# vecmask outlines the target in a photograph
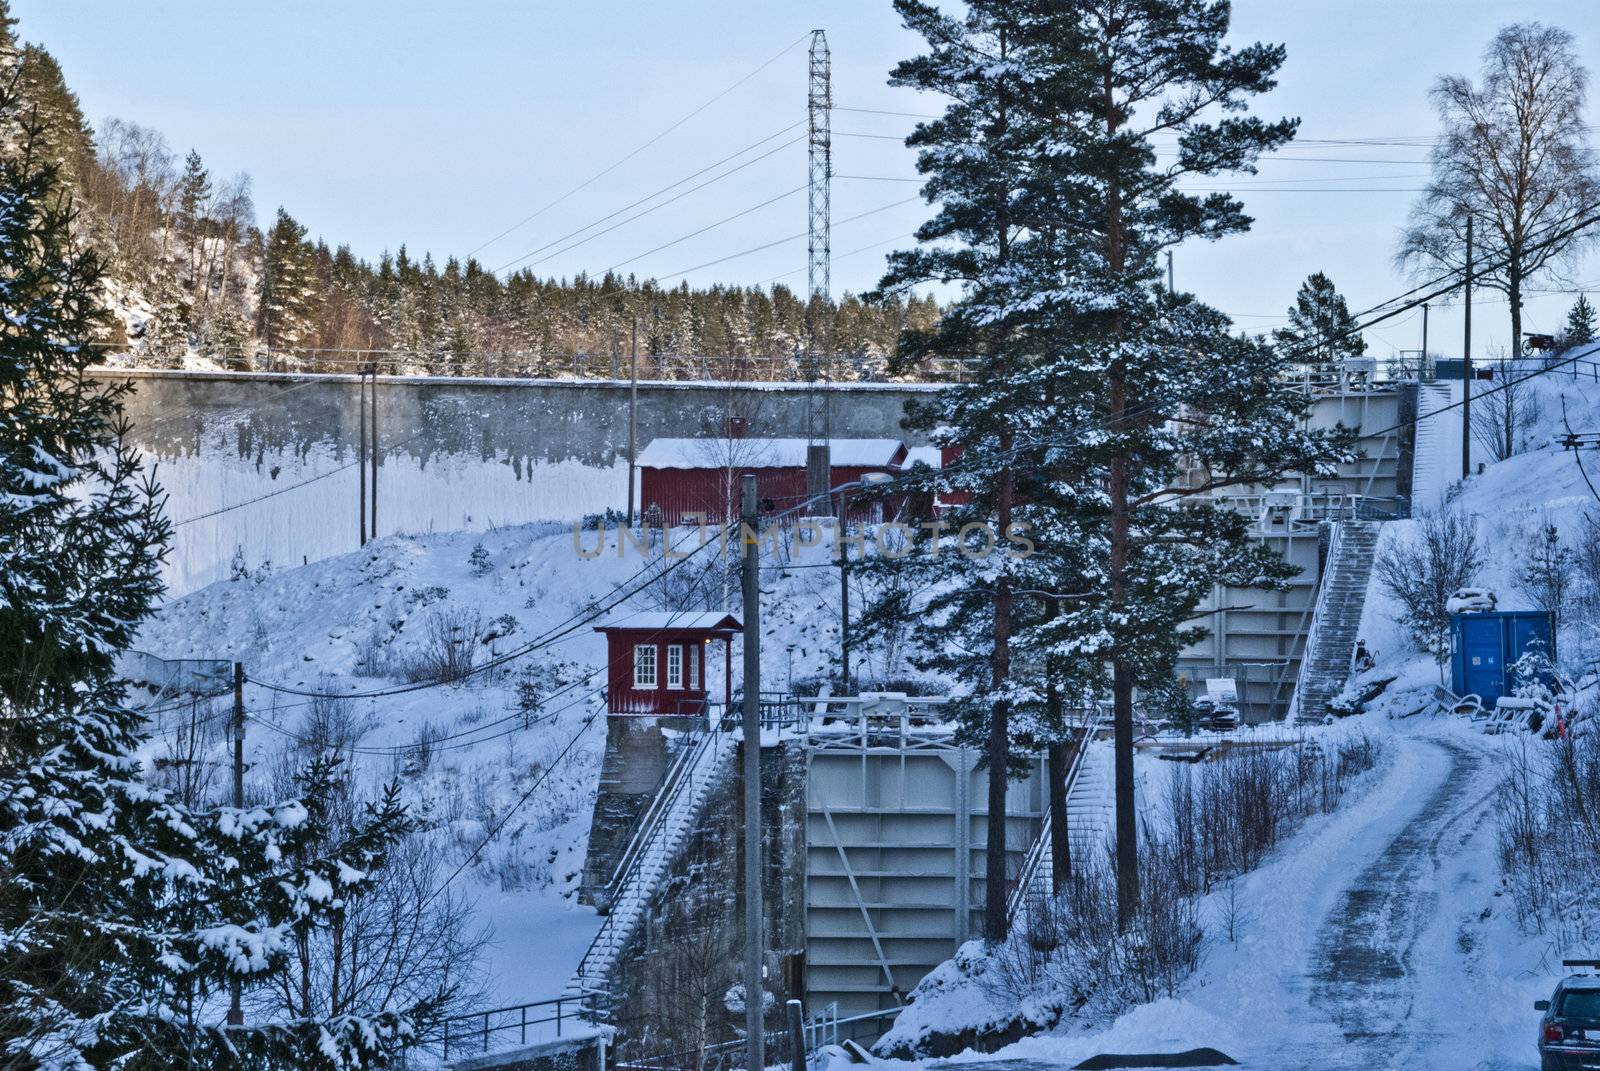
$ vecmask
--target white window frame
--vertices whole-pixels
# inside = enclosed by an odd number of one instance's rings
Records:
[[[679,690],[683,689],[684,667],[683,645],[678,644],[669,644],[666,649],[666,688],[673,690]]]
[[[658,660],[657,645],[652,644],[636,644],[633,649],[633,685],[635,689],[654,690],[658,685]]]
[[[697,642],[688,645],[689,689],[698,691],[701,687],[701,644]]]

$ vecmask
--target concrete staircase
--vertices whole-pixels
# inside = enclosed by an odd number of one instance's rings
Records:
[[[582,995],[606,992],[614,966],[638,930],[648,903],[686,842],[716,785],[730,772],[734,745],[732,733],[705,731],[683,751],[647,809],[622,856],[617,873],[601,898],[609,910],[599,931],[567,987],[567,993]]]
[[[1319,588],[1291,709],[1291,718],[1298,723],[1320,723],[1327,714],[1327,704],[1343,689],[1349,677],[1360,628],[1367,588],[1371,575],[1379,526],[1377,522],[1336,522],[1325,573]]]

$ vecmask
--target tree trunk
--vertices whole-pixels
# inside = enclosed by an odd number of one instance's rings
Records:
[[[1064,891],[1071,877],[1072,868],[1067,805],[1066,772],[1074,754],[1074,747],[1081,748],[1084,742],[1073,745],[1058,741],[1050,744],[1047,751],[1048,787],[1048,799],[1052,861],[1051,874],[1052,890],[1058,895]]]
[[[992,705],[988,739],[988,773],[984,931],[986,940],[994,944],[1005,940],[1008,933],[1007,817],[1006,796],[1009,768],[1009,707],[1006,700],[998,697]],[[1008,578],[1000,577],[994,595],[993,636],[994,646],[991,658],[991,681],[994,692],[1002,691],[1009,677],[1012,595]],[[1015,478],[1011,458],[1001,468],[996,508],[1000,539],[1004,539],[1011,526]],[[1003,267],[1009,261],[1009,223],[1003,207],[996,221],[997,239],[997,263]],[[999,133],[1003,133],[1008,123],[1008,103],[1002,91],[996,124]],[[1012,451],[1013,439],[1009,431],[1001,431],[998,444],[1003,456]],[[1005,340],[1003,333],[995,339],[997,357],[1004,366]],[[1008,53],[1005,29],[1000,30],[999,51],[1003,60]],[[1003,190],[997,202],[1003,206],[1008,202]]]
[[[1007,813],[1006,800],[1009,760],[1009,708],[1006,699],[998,698],[992,704],[988,740],[988,779],[984,934],[987,941],[997,943],[1004,941],[1008,932]],[[995,591],[993,629],[994,647],[991,659],[992,686],[996,692],[1005,687],[1009,675],[1012,598],[1008,579],[1000,578]],[[1005,534],[1010,528],[1014,477],[1008,464],[1001,472],[997,512],[1000,533]],[[1001,451],[1011,450],[1011,435],[1001,435]]]
[[[1115,656],[1112,661],[1113,677],[1114,777],[1118,927],[1125,930],[1131,921],[1138,898],[1137,835],[1133,788],[1132,669]],[[1125,444],[1114,449],[1109,466],[1110,530],[1110,610],[1113,621],[1122,619],[1127,611],[1131,513],[1129,498],[1129,449]],[[1114,181],[1109,184],[1107,199],[1107,263],[1113,276],[1122,274],[1126,261],[1120,186]],[[1113,436],[1126,436],[1126,385],[1121,364],[1113,361],[1109,376],[1109,427]],[[1112,63],[1108,54],[1103,75],[1103,104],[1107,134],[1114,135],[1121,121],[1115,99]],[[1110,334],[1118,337],[1126,327],[1120,314],[1113,317]]]
[[[1520,360],[1522,353],[1522,313],[1521,302],[1522,288],[1521,251],[1520,247],[1513,247],[1507,268],[1508,278],[1507,294],[1510,308],[1512,343],[1512,357],[1514,361]],[[1509,441],[1507,456],[1509,456]]]

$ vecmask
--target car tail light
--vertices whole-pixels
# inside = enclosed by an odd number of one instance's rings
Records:
[[[1562,1026],[1557,1023],[1547,1023],[1544,1028],[1544,1040],[1547,1042],[1559,1042],[1564,1040],[1564,1031]]]

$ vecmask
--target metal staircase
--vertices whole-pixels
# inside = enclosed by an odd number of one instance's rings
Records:
[[[1320,723],[1326,715],[1328,703],[1342,690],[1350,675],[1372,568],[1379,526],[1376,522],[1348,521],[1334,523],[1325,573],[1319,588],[1289,714],[1290,720],[1299,723]]]
[[[1418,419],[1413,452],[1412,501],[1415,509],[1434,509],[1443,504],[1445,491],[1459,474],[1461,450],[1461,419],[1458,411],[1446,408],[1461,401],[1460,383],[1436,382],[1419,384],[1417,402]]]
[[[1092,734],[1075,753],[1067,775],[1068,843],[1074,860],[1081,860],[1105,849],[1107,837],[1112,827],[1114,812],[1112,750],[1110,742],[1094,740]],[[1047,808],[1038,836],[1024,860],[1022,869],[1008,905],[1008,913],[1013,917],[1031,899],[1049,896],[1052,890],[1053,852],[1050,817]]]
[[[578,994],[605,992],[610,974],[627,945],[637,931],[653,893],[684,846],[715,787],[728,772],[734,748],[733,734],[713,730],[702,733],[686,746],[638,822],[611,881],[599,899],[610,907],[607,916],[568,985],[568,992]]]

